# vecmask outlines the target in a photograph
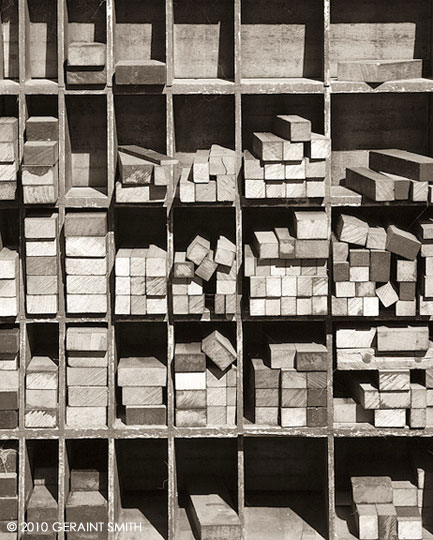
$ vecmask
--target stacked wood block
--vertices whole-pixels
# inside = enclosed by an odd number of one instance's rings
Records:
[[[5,535],[8,530],[7,525],[11,522],[16,525],[18,518],[18,452],[9,442],[2,442],[0,446],[0,531],[0,535],[5,534],[4,539],[10,537]]]
[[[332,243],[334,293],[332,299],[332,314],[342,316],[378,316],[381,309],[393,308],[396,316],[415,316],[417,311],[416,300],[417,258],[422,243],[411,233],[391,224],[386,228],[369,226],[367,222],[353,216],[342,214],[336,224],[336,238]]]
[[[56,314],[58,309],[58,268],[57,257],[58,253],[57,234],[57,221],[58,217],[56,213],[50,213],[45,215],[28,215],[24,220],[24,230],[26,253],[25,271],[26,275],[26,305],[27,313],[31,315],[36,314],[41,315],[45,314],[50,315]]]
[[[23,200],[25,204],[51,204],[56,203],[58,196],[58,119],[54,117],[44,117],[30,117],[26,122],[26,141],[24,145],[22,172]]]
[[[211,243],[207,238],[197,235],[188,246],[185,252],[175,252],[172,284],[173,304],[173,313],[178,315],[195,314],[202,314],[206,312],[205,294],[210,294],[214,296],[214,303],[213,310],[214,314],[233,315],[236,311],[236,281],[237,276],[236,263],[236,245],[225,236],[220,235],[212,250]],[[203,281],[209,284],[205,291]],[[213,281],[213,276],[217,277]]]
[[[166,425],[166,402],[167,368],[161,361],[154,357],[128,357],[120,359],[117,372],[118,384],[122,391],[122,403],[125,408],[125,423],[128,425]]]
[[[325,180],[331,149],[331,142],[329,138],[311,131],[311,122],[299,116],[293,115],[279,115],[274,119],[273,132],[259,132],[253,133],[252,149],[253,154],[245,150],[243,158],[244,172],[244,189],[245,197],[249,199],[288,199],[325,198]]]
[[[84,525],[92,523],[98,525],[97,531],[93,531],[86,534],[84,536],[90,536],[96,540],[106,540],[108,537],[107,525],[108,517],[108,507],[106,491],[107,489],[107,478],[106,473],[93,469],[72,469],[70,477],[70,491],[66,501],[65,510],[65,521]],[[67,532],[67,540],[79,540],[83,538],[83,531],[73,531]]]
[[[417,487],[408,480],[393,480],[388,476],[355,476],[351,478],[354,517],[360,539],[399,540],[423,540],[423,531],[421,515],[417,503]]]
[[[58,471],[56,467],[41,467],[35,469],[33,480],[33,487],[27,504],[26,513],[26,521],[32,523],[39,524],[40,529],[45,528],[45,525],[41,526],[45,522],[48,526],[48,531],[52,530],[53,526],[58,520],[58,506],[57,501],[54,495],[58,490]],[[35,537],[44,540],[43,532],[40,531],[39,534],[36,533]]]
[[[13,429],[18,427],[19,391],[19,363],[20,339],[19,328],[15,327],[13,328],[0,328],[0,429]]]
[[[249,374],[249,383],[248,396],[251,414],[254,419],[255,424],[262,425],[288,427],[325,427],[327,423],[327,376],[328,352],[325,345],[314,343],[269,343],[268,348],[268,356],[265,361],[260,358],[251,359]]]
[[[67,390],[66,422],[68,426],[76,428],[98,428],[106,426],[107,420],[108,392],[108,332],[106,327],[74,327],[67,327],[66,336],[67,376],[66,380]]]
[[[67,48],[66,81],[68,85],[80,86],[95,85],[105,85],[107,80],[106,71],[106,44],[104,43],[87,41],[89,42],[79,41],[81,42],[70,42]]]
[[[121,60],[116,63],[115,70],[115,81],[117,85],[162,85],[166,84],[167,78],[167,69],[166,64],[160,61],[152,59],[135,59],[133,60]]]
[[[176,427],[235,426],[236,422],[236,368],[233,364],[238,356],[229,339],[218,331],[214,331],[200,342],[182,343],[176,343],[174,360],[176,405]]]
[[[115,314],[120,315],[161,315],[167,313],[167,280],[166,276],[167,252],[152,243],[148,248],[140,249],[119,249],[116,255],[115,268]]]
[[[57,426],[58,392],[58,364],[47,356],[33,356],[26,369],[25,415],[25,428],[52,428]]]
[[[19,310],[19,256],[18,252],[2,246],[1,237],[0,238],[0,317],[17,317]]]
[[[166,200],[167,192],[173,186],[174,180],[175,167],[179,161],[175,159],[159,153],[153,150],[134,145],[119,146],[118,157],[119,180],[116,184],[116,203],[138,203],[163,202]]]
[[[402,428],[407,427],[420,429],[433,426],[433,393],[431,389],[433,382],[433,353],[427,324],[417,326],[375,326],[359,328],[339,328],[336,332],[336,363],[338,372],[347,372],[342,375],[345,385],[356,403],[340,400],[335,401],[335,422],[345,424],[358,423],[373,423],[376,428]]]
[[[188,497],[187,502],[187,512],[193,533],[194,537],[202,540],[211,539],[221,539],[240,540],[242,537],[242,531],[239,517],[233,508],[230,495],[224,484],[217,478],[203,478],[188,485],[187,493]]]
[[[339,61],[337,64],[337,76],[338,80],[346,81],[363,82],[374,84],[390,81],[417,79],[422,78],[422,73],[423,63],[422,59],[369,59],[367,60],[361,60]]]
[[[179,198],[182,203],[201,203],[224,202],[234,202],[237,188],[236,161],[236,155],[234,150],[213,144],[210,150],[205,149],[197,150],[194,156],[193,161],[191,166],[182,168],[181,174],[179,182],[178,193]]]
[[[419,314],[423,316],[429,316],[433,315],[433,219],[428,219],[426,220],[422,220],[418,225],[418,237],[422,244],[420,254],[422,264],[421,269],[421,279],[419,295]]]
[[[68,212],[65,217],[64,231],[65,239],[66,299],[67,313],[72,314],[90,313],[103,314],[107,312],[107,231],[107,212]]]
[[[323,315],[327,313],[328,293],[327,260],[329,253],[328,215],[323,211],[293,212],[293,234],[285,227],[272,230],[254,232],[252,245],[245,245],[244,262],[244,276],[249,277],[250,289],[249,309],[252,316],[270,316]]]
[[[350,189],[362,195],[369,200],[380,202],[404,201],[425,202],[430,200],[429,189],[429,183],[433,178],[433,158],[411,153],[397,149],[379,150],[369,152],[369,167],[346,168],[345,186]]]
[[[0,200],[14,200],[16,196],[17,184],[17,175],[19,168],[18,141],[18,119],[13,117],[2,117],[0,120]]]

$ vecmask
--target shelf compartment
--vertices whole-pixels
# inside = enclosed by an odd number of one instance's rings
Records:
[[[56,3],[49,0],[26,0],[26,79],[44,79],[57,81],[58,77],[57,34],[57,8]]]
[[[138,439],[130,440],[116,440],[115,446],[114,494],[115,508],[115,521],[125,525],[125,530],[119,533],[118,540],[127,540],[132,534],[136,540],[162,540],[168,538],[168,472],[167,468],[168,458],[167,440]]]
[[[1,46],[2,70],[1,75],[2,83],[7,80],[14,81],[18,81],[19,77],[19,51],[18,28],[18,0],[2,1],[0,8],[1,31],[2,35]]]
[[[224,0],[215,4],[210,4],[205,0],[201,0],[197,3],[191,0],[175,0],[174,5],[174,79],[213,79],[234,80],[234,8],[232,2]]]
[[[175,538],[192,540],[197,537],[188,514],[188,490],[192,493],[198,490],[193,487],[200,487],[201,493],[220,493],[224,491],[223,497],[226,502],[234,511],[238,513],[238,483],[236,443],[236,439],[200,439],[175,439],[175,460],[177,483],[177,504],[175,508],[176,518],[176,525]]]
[[[107,195],[108,183],[107,153],[107,106],[105,96],[87,96],[66,96],[66,131],[65,135],[66,153],[66,170],[65,181],[66,203],[68,206],[68,200],[104,199]],[[89,130],[89,118],[92,118],[92,128]]]
[[[154,377],[154,370],[149,370],[147,377],[144,373],[147,359],[149,364],[152,359],[157,359],[167,372],[167,331],[165,323],[141,323],[116,323],[116,347],[117,351],[116,374],[116,398],[117,408],[115,424],[115,428],[135,427],[139,425],[142,430],[159,428],[167,425],[167,373],[164,384],[148,385],[146,380]],[[134,378],[132,369],[125,384],[123,382],[128,363],[131,358],[139,358],[143,359],[142,365],[137,369],[137,374]],[[118,370],[122,365],[122,374]],[[122,385],[120,385],[120,377],[122,377]],[[147,384],[141,386],[140,381]],[[158,421],[163,416],[164,421]],[[134,423],[133,419],[140,420]]]
[[[288,3],[281,0],[273,0],[269,3],[265,0],[243,0],[241,4],[242,13],[241,28],[241,51],[242,59],[241,74],[242,82],[247,83],[247,79],[284,79],[297,78],[307,83],[309,79],[323,80],[324,31],[323,8],[323,2],[314,0],[292,0]]]
[[[2,494],[2,503],[0,507],[0,520],[4,522],[12,522],[18,529],[19,499],[19,490],[18,486],[19,474],[19,446],[18,441],[10,440],[0,442],[0,451],[2,462],[0,477],[0,483]]]
[[[293,540],[307,536],[318,540],[328,538],[327,523],[327,472],[326,465],[327,455],[326,440],[322,439],[280,438],[246,438],[244,447],[245,457],[245,540],[256,540],[265,537],[271,540],[277,540],[282,537]]]

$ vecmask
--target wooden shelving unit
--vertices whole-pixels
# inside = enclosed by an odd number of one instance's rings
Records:
[[[196,210],[180,203],[151,209],[145,205],[116,205],[113,197],[118,144],[140,144],[171,155],[189,153],[217,142],[236,150],[240,169],[243,148],[248,148],[253,130],[268,129],[275,114],[298,114],[311,119],[314,130],[333,138],[333,157],[323,206],[331,216],[330,185],[339,181],[345,165],[364,164],[367,149],[394,146],[425,154],[433,155],[431,124],[433,89],[432,71],[433,33],[431,0],[226,0],[216,3],[185,0],[11,0],[0,5],[6,77],[0,81],[0,113],[19,117],[19,146],[22,159],[25,122],[30,115],[53,115],[59,117],[59,197],[56,206],[60,244],[66,211],[86,209],[106,210],[109,218],[109,260],[111,292],[114,284],[112,273],[115,253],[128,234],[159,235],[168,249],[167,269],[171,269],[176,245],[183,242],[184,220]],[[314,324],[320,328],[330,352],[328,367],[328,425],[324,428],[268,428],[251,425],[244,419],[243,376],[244,353],[248,350],[246,326],[272,324],[272,318],[251,317],[242,309],[242,277],[243,233],[251,216],[261,212],[284,212],[285,203],[250,203],[243,198],[239,189],[234,205],[200,205],[203,216],[223,216],[236,241],[238,268],[238,307],[233,321],[222,322],[218,317],[202,322],[193,317],[112,317],[113,291],[109,297],[109,310],[104,318],[69,317],[65,310],[64,275],[59,264],[59,312],[56,318],[39,319],[26,316],[22,261],[24,252],[23,222],[28,211],[42,209],[17,203],[0,203],[0,212],[7,211],[20,222],[20,314],[14,323],[20,327],[20,428],[0,431],[0,440],[19,441],[19,524],[24,522],[28,489],[28,445],[43,448],[45,438],[54,441],[57,450],[59,522],[63,522],[70,467],[80,442],[99,449],[108,473],[108,521],[120,521],[120,499],[131,476],[129,459],[134,459],[144,476],[154,464],[152,481],[139,483],[137,489],[155,491],[161,480],[167,494],[156,505],[166,521],[159,534],[167,539],[193,538],[185,527],[185,514],[179,507],[183,476],[195,464],[218,455],[213,465],[216,473],[228,478],[244,531],[251,535],[251,490],[261,489],[254,480],[253,463],[260,464],[266,449],[268,460],[289,454],[303,461],[302,448],[311,446],[320,466],[322,501],[321,519],[324,538],[336,539],[334,446],[342,439],[382,437],[432,437],[433,430],[351,429],[333,427],[333,332],[335,320],[331,317],[279,317],[280,324]],[[178,325],[200,325],[211,330],[215,324],[230,325],[237,345],[237,425],[233,428],[177,428],[174,423],[174,391],[171,370]],[[121,328],[130,325],[158,326],[166,348],[169,373],[167,393],[168,419],[167,428],[130,427],[117,422],[115,369]],[[68,324],[104,324],[109,330],[109,394],[107,429],[70,429],[65,425],[66,383],[65,335]],[[28,336],[34,326],[55,325],[58,334],[59,384],[59,421],[56,429],[24,429],[24,392],[25,368],[30,348]],[[423,59],[425,78],[376,86],[334,80],[336,60],[359,56],[364,49],[379,51],[385,59],[395,54]],[[90,27],[107,46],[107,85],[99,88],[72,88],[65,84],[64,65],[68,36],[78,36]],[[145,56],[167,62],[167,83],[163,88],[115,86],[113,79],[116,60]],[[290,206],[317,207],[315,203],[298,202]],[[280,472],[290,477],[291,471],[282,467]]]

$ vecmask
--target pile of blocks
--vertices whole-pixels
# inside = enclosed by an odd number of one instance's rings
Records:
[[[2,246],[1,235],[0,237],[0,317],[15,317],[18,315],[19,307],[19,257],[18,251],[12,250]]]
[[[67,393],[66,423],[69,427],[78,428],[98,428],[106,426],[107,422],[108,392],[108,332],[106,327],[83,327],[73,326],[66,329]]]
[[[69,43],[67,50],[66,75],[66,81],[68,85],[76,85],[80,86],[95,85],[105,85],[107,80],[106,69],[106,44],[98,42],[90,42],[79,41]]]
[[[0,328],[0,429],[14,429],[18,427],[19,391],[19,351],[20,349],[19,328],[13,327],[11,328]]]
[[[167,272],[166,268],[167,262],[167,251],[157,246],[152,244],[147,248],[119,249],[116,255],[115,266],[115,314],[120,315],[159,315],[167,313]]]
[[[108,506],[107,497],[107,474],[94,469],[72,469],[70,479],[70,491],[66,501],[65,510],[65,521],[77,523],[98,523],[101,528],[100,532],[90,533],[95,538],[102,539],[107,537]],[[68,533],[69,539],[78,540],[83,533],[77,532],[75,533]]]
[[[18,514],[18,453],[16,448],[13,443],[3,442],[0,446],[0,526],[5,538],[9,538],[6,527],[11,522],[17,526]]]
[[[53,204],[57,201],[58,195],[58,119],[54,117],[30,117],[26,122],[26,141],[24,145],[22,173],[23,198],[24,204]]]
[[[66,305],[68,314],[94,313],[99,314],[105,314],[108,308],[107,295],[107,216],[106,212],[68,212],[65,217],[64,233],[65,237],[66,269]]]
[[[432,200],[432,189],[429,184],[433,179],[433,158],[408,152],[400,149],[389,149],[369,151],[369,167],[347,168],[346,173],[345,186],[370,200],[378,202],[407,201],[424,202]]]
[[[389,225],[387,229],[380,227],[372,227],[366,222],[354,216],[341,214],[336,225],[336,239],[332,242],[334,291],[332,299],[332,314],[339,316],[379,316],[381,306],[386,309],[395,306],[395,316],[415,316],[417,309],[416,292],[417,270],[417,258],[422,243],[411,233],[401,229],[394,225]]]
[[[214,331],[200,342],[182,343],[176,343],[174,355],[176,427],[236,426],[236,368],[233,364],[238,356],[229,339],[218,331]]]
[[[167,367],[161,361],[154,357],[128,357],[120,359],[117,372],[118,384],[122,391],[122,403],[125,408],[125,424],[130,425],[166,425],[166,405]]]
[[[13,117],[2,117],[0,120],[0,200],[14,200],[16,196],[17,184],[17,176],[19,168],[18,139],[18,119]]]
[[[250,278],[250,294],[249,307],[251,316],[310,315],[323,315],[327,313],[328,296],[327,258],[329,254],[329,244],[328,217],[324,211],[316,211],[304,212],[300,211],[293,214],[293,224],[294,234],[292,235],[288,228],[275,228],[274,230],[254,232],[252,245],[245,245],[244,264],[244,275]]]
[[[159,153],[153,150],[134,145],[125,145],[118,148],[118,160],[119,180],[116,184],[116,203],[134,203],[165,202],[169,186],[173,186],[174,179],[175,167],[178,163],[178,160]]]
[[[209,240],[201,236],[197,235],[188,246],[185,252],[175,252],[172,286],[173,300],[173,313],[178,315],[193,314],[202,314],[206,312],[204,282],[211,283],[205,292],[214,295],[214,314],[234,315],[236,311],[236,245],[223,235],[219,236],[216,245],[213,250]],[[212,277],[216,274],[216,284],[214,289]]]
[[[26,280],[26,308],[28,314],[51,315],[56,314],[58,309],[58,268],[57,257],[58,253],[57,234],[57,221],[58,217],[56,213],[51,213],[46,215],[28,216],[24,218],[24,231],[26,251],[26,262],[25,266]]]
[[[407,427],[420,429],[433,426],[433,351],[429,337],[429,329],[426,324],[416,326],[394,327],[383,326],[360,328],[339,328],[336,332],[336,348],[337,370],[347,372],[342,375],[345,385],[349,390],[358,407],[352,402],[336,398],[334,402],[335,422],[345,424],[361,422],[370,423],[379,428],[402,428]]]
[[[33,356],[26,369],[25,413],[25,428],[53,428],[57,426],[58,394],[58,364],[47,356]]]
[[[420,252],[421,264],[421,292],[419,295],[419,314],[422,316],[429,316],[433,315],[433,219],[421,220],[417,225],[418,231],[418,237],[421,243],[422,243]]]
[[[325,345],[314,343],[269,343],[268,348],[268,357],[265,362],[262,358],[251,359],[249,374],[249,405],[251,416],[256,424],[261,425],[288,427],[325,427],[327,423],[327,376],[328,352]]]
[[[36,467],[33,479],[33,489],[27,504],[26,511],[26,521],[41,525],[43,523],[47,523],[50,531],[58,520],[58,505],[54,495],[58,490],[58,470],[54,467]]]
[[[253,133],[252,147],[254,155],[245,150],[243,159],[244,169],[245,197],[249,199],[292,199],[325,198],[325,180],[331,149],[331,139],[311,131],[311,122],[299,116],[293,115],[280,115],[274,118],[273,132],[259,132]]]
[[[388,476],[361,476],[359,477],[351,477],[354,516],[360,539],[385,540],[423,540],[423,525],[417,499],[417,487],[409,481],[403,480],[393,480]]]
[[[234,202],[237,188],[236,173],[236,155],[234,150],[213,144],[210,150],[197,150],[194,156],[193,161],[191,166],[182,168],[178,189],[178,194],[179,198],[182,203],[219,202]]]

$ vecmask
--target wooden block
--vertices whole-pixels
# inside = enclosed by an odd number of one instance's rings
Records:
[[[385,175],[364,167],[359,167],[355,168],[347,168],[345,184],[347,188],[352,189],[371,200],[380,202],[393,201],[395,200],[395,187],[394,182],[392,179]]]
[[[100,67],[105,66],[106,58],[106,47],[105,43],[91,42],[73,42],[69,44],[67,52],[67,59],[68,67]]]
[[[17,186],[17,182],[15,181],[9,181],[5,182],[0,182],[0,200],[14,200],[16,196]]]
[[[313,179],[320,180],[318,179],[324,180],[326,175],[327,165],[326,160],[314,160],[309,158],[305,158],[305,173],[306,177],[309,181]]]
[[[302,240],[318,240],[322,239],[326,240],[328,237],[328,218],[325,212],[317,211],[311,211],[307,212],[294,212],[294,221],[296,238]]]
[[[200,409],[176,409],[176,427],[205,427],[207,423],[207,418],[206,409]]]
[[[68,294],[66,300],[67,308],[67,312],[71,314],[77,313],[106,313],[108,305],[107,304],[107,295],[99,295],[95,294],[89,295]]]
[[[400,282],[399,285],[399,299],[402,301],[414,301],[416,297],[416,282]]]
[[[12,142],[0,142],[0,163],[14,163],[18,158],[18,148],[17,141]]]
[[[304,143],[296,143],[285,140],[283,140],[283,161],[292,162],[299,162],[303,161],[304,155]]]
[[[106,352],[81,352],[67,351],[67,365],[70,367],[108,367],[108,356]]]
[[[390,225],[387,230],[387,236],[386,249],[391,252],[410,260],[415,260],[421,247],[421,244],[414,235],[400,229],[393,225]]]
[[[337,223],[336,232],[339,241],[362,246],[366,246],[368,232],[369,228],[368,224],[357,218],[356,217],[342,214],[339,218]]]
[[[368,267],[359,267],[351,266],[349,269],[349,278],[351,282],[359,283],[360,282],[369,282],[370,278],[370,274],[369,269]]]
[[[1,497],[0,502],[0,521],[12,521],[18,519],[18,497],[17,496],[13,497]]]
[[[154,169],[154,164],[146,160],[118,151],[118,160],[119,172],[121,179],[123,185],[146,185],[151,183]]]
[[[307,425],[307,408],[280,408],[281,422],[281,427],[303,427]]]
[[[284,139],[273,133],[261,133],[257,132],[252,134],[252,149],[257,158],[263,161],[273,162],[274,161],[279,162],[283,161],[283,147]]]
[[[405,391],[396,391],[392,392],[379,392],[379,401],[380,409],[396,409],[409,408],[411,404],[411,392]]]
[[[121,60],[116,63],[115,70],[115,82],[119,85],[165,85],[167,78],[167,69],[165,63],[151,59],[141,59],[139,60]]]
[[[386,246],[386,239],[387,235],[385,229],[381,227],[369,227],[368,232],[366,247],[369,249],[385,250]]]
[[[211,180],[207,183],[199,183],[195,184],[195,202],[216,202],[217,198],[217,192],[216,181]]]
[[[57,186],[23,186],[23,200],[24,204],[47,204],[56,203],[58,195]]]
[[[276,180],[281,181],[285,180],[286,176],[286,169],[284,163],[280,162],[264,162],[264,176],[265,180]]]
[[[186,258],[190,261],[197,265],[199,265],[208,253],[210,249],[210,242],[206,239],[198,235],[197,235],[188,246],[186,252]]]
[[[266,194],[266,198],[271,198],[275,199],[284,198],[286,193],[285,186],[284,182],[283,182],[279,180],[277,181],[267,181],[266,184],[265,190]]]
[[[0,429],[16,429],[18,426],[18,410],[0,410]]]
[[[26,239],[36,240],[37,239],[55,239],[57,234],[57,214],[52,214],[45,217],[26,217],[24,220],[24,234]]]
[[[390,282],[389,282],[384,285],[376,289],[376,294],[383,306],[387,308],[396,303],[399,299],[398,295]]]
[[[296,369],[299,371],[326,371],[328,358],[328,353],[325,345],[314,343],[296,343]]]
[[[377,282],[385,282],[389,281],[390,277],[391,265],[391,257],[389,252],[385,251],[373,250],[370,254],[370,280]]]
[[[57,409],[36,409],[32,410],[26,410],[24,417],[24,424],[26,428],[53,428],[57,426]]]
[[[93,275],[102,276],[107,273],[107,260],[104,256],[104,258],[66,258],[65,262],[66,274],[69,275]],[[38,266],[42,266],[42,261],[46,258],[40,258],[41,262]],[[28,264],[29,257],[26,257],[26,263]]]
[[[29,141],[24,144],[23,161],[24,165],[52,167],[58,162],[58,141]]]
[[[85,469],[72,469],[70,473],[70,490],[73,492],[84,492],[105,491],[107,488],[107,472],[94,469],[87,468]]]
[[[101,327],[71,326],[66,329],[66,349],[69,351],[107,351],[108,346],[107,329]]]
[[[285,182],[285,197],[289,199],[292,198],[305,198],[307,195],[307,187],[310,182],[306,182],[301,180],[290,180]]]
[[[158,386],[166,386],[167,378],[167,367],[155,357],[129,357],[127,358],[121,358],[118,367],[118,382],[119,386],[149,387]]]
[[[418,497],[417,488],[411,481],[407,480],[392,480],[393,500],[394,507],[417,506],[417,501]]]
[[[373,342],[376,336],[376,326],[371,328],[363,329],[349,329],[343,328],[337,329],[336,334],[336,345],[338,349],[353,348],[367,348],[372,347]]]
[[[216,179],[216,200],[219,202],[235,202],[237,184],[236,183],[236,174],[227,174],[225,175],[219,174]]]
[[[289,343],[270,343],[268,346],[269,351],[269,355],[270,365],[272,369],[290,369],[294,368],[294,365],[296,353],[296,349],[295,344]]]
[[[353,500],[355,504],[387,504],[393,502],[393,494],[391,478],[386,476],[377,477],[375,476],[364,476],[360,477],[352,476],[351,480]]]
[[[125,408],[126,412],[125,417],[127,425],[166,425],[166,405],[157,405],[155,406],[126,406]]]
[[[209,150],[197,150],[194,157],[193,166],[192,164],[193,181],[196,183],[208,183],[210,178],[209,167]]]
[[[17,472],[12,472],[10,473],[0,473],[0,498],[7,497],[16,497],[17,493],[18,484],[17,483]]]
[[[430,181],[433,177],[433,160],[432,158],[396,149],[383,150],[370,151],[369,158],[369,166],[374,170],[399,175],[413,180],[424,181]]]
[[[25,398],[26,402],[26,408],[31,409],[56,409],[58,402],[58,394],[57,390],[47,390],[43,389],[31,390],[27,389]]]
[[[426,392],[426,388],[420,384],[416,383],[410,383],[410,407],[413,409],[422,409],[426,408],[427,404],[426,399],[427,395]]]
[[[163,405],[163,387],[122,387],[122,404],[131,406],[152,405]]]
[[[307,427],[326,427],[327,423],[327,409],[323,407],[307,407]]]
[[[295,245],[295,255],[297,259],[308,259],[317,258],[324,259],[328,258],[329,252],[329,240],[296,240]]]
[[[423,536],[422,520],[419,511],[417,507],[405,506],[406,507],[401,506],[396,508],[397,512],[397,530],[399,538],[409,538],[415,540],[422,540]]]
[[[237,355],[236,351],[233,347],[229,339],[224,336],[218,331],[214,331],[202,340],[202,350],[220,369],[224,370],[236,361]]]
[[[377,326],[377,349],[379,352],[396,351],[420,351],[427,350],[429,346],[429,332],[427,326],[409,326],[402,328],[395,327]]]
[[[311,140],[311,122],[308,120],[296,115],[277,115],[274,119],[273,129],[276,134],[292,142],[306,142]]]
[[[244,174],[244,178],[250,180],[264,180],[264,169],[259,160],[254,157],[248,150],[244,150],[243,154]]]
[[[18,395],[18,390],[4,390],[0,391],[0,411],[7,410],[17,410],[19,406],[18,403],[19,396]]]
[[[58,119],[51,116],[33,116],[26,119],[25,129],[26,141],[57,141],[59,137]]]
[[[206,408],[207,399],[207,395],[206,390],[176,390],[176,410],[184,409],[187,410],[203,409]]]
[[[185,372],[183,373],[179,372],[175,374],[175,390],[206,390],[206,374],[203,372]]]
[[[214,260],[214,255],[212,250],[210,250],[200,263],[195,271],[195,274],[206,281],[209,281],[215,272],[219,264]]]
[[[251,360],[251,373],[253,380],[253,384],[254,388],[265,388],[269,389],[278,388],[279,384],[280,376],[280,369],[273,369],[264,364],[263,360],[257,358]]]
[[[376,509],[378,517],[378,538],[397,538],[397,514],[394,504],[376,504]]]
[[[144,148],[140,146],[136,145],[120,145],[118,149],[122,152],[151,162],[158,165],[165,165],[165,166],[178,164],[178,160],[174,158],[157,152],[151,149]]]
[[[324,198],[325,196],[325,182],[322,180],[315,181],[313,180],[309,180],[306,184],[306,194],[308,198]]]
[[[375,427],[381,427],[385,428],[392,427],[405,427],[406,423],[406,409],[376,409],[374,412],[374,423]]]
[[[286,162],[284,168],[284,180],[304,180],[308,177],[319,176],[319,174],[315,171],[313,166],[310,164],[309,172],[307,176],[306,160],[302,160],[300,161]],[[265,167],[265,180],[266,178],[266,165]]]
[[[360,81],[370,83],[384,83],[382,82],[422,78],[422,60],[412,59],[409,60],[377,59],[372,60],[361,60],[339,61],[337,65],[338,75],[338,79],[344,81]]]
[[[82,427],[90,428],[94,427],[95,428],[105,427],[107,422],[107,407],[66,407],[66,425],[70,427],[84,428]]]
[[[2,117],[0,120],[0,140],[4,142],[11,142],[15,141],[18,137],[18,119],[14,117]]]
[[[314,159],[319,159],[323,160],[328,159],[331,151],[331,139],[323,135],[312,132],[311,135],[311,141],[305,145],[306,154],[309,158]]]
[[[94,258],[100,257],[102,258],[106,256],[106,241],[105,237],[75,237],[66,237],[65,245],[66,249],[66,257],[88,257],[90,252]]]
[[[97,386],[107,386],[107,369],[102,367],[89,367],[83,368],[67,367],[67,381],[68,387],[73,386],[88,386],[92,387]],[[142,382],[140,386],[145,386]]]
[[[292,408],[307,407],[307,389],[303,388],[294,388],[296,389],[288,388],[281,388],[281,398],[280,405],[281,407]],[[271,403],[268,403],[268,407],[272,405]],[[266,404],[262,403],[261,406]]]
[[[410,389],[410,374],[409,370],[400,371],[386,370],[380,370],[378,373],[379,390],[382,392],[397,391],[406,391]]]
[[[68,389],[68,405],[74,407],[108,407],[108,388],[103,386],[98,387],[94,386],[70,386]]]
[[[17,179],[17,163],[15,162],[13,163],[0,163],[0,175],[1,183],[5,183],[6,184],[10,182],[12,182],[16,183]]]
[[[254,394],[254,401],[256,407],[278,407],[280,404],[280,399],[279,392],[278,388],[268,389],[258,388],[260,389],[255,389]],[[287,391],[290,392],[290,390]]]
[[[262,180],[248,179],[244,179],[244,194],[246,198],[253,199],[261,199],[266,197],[266,183]]]

